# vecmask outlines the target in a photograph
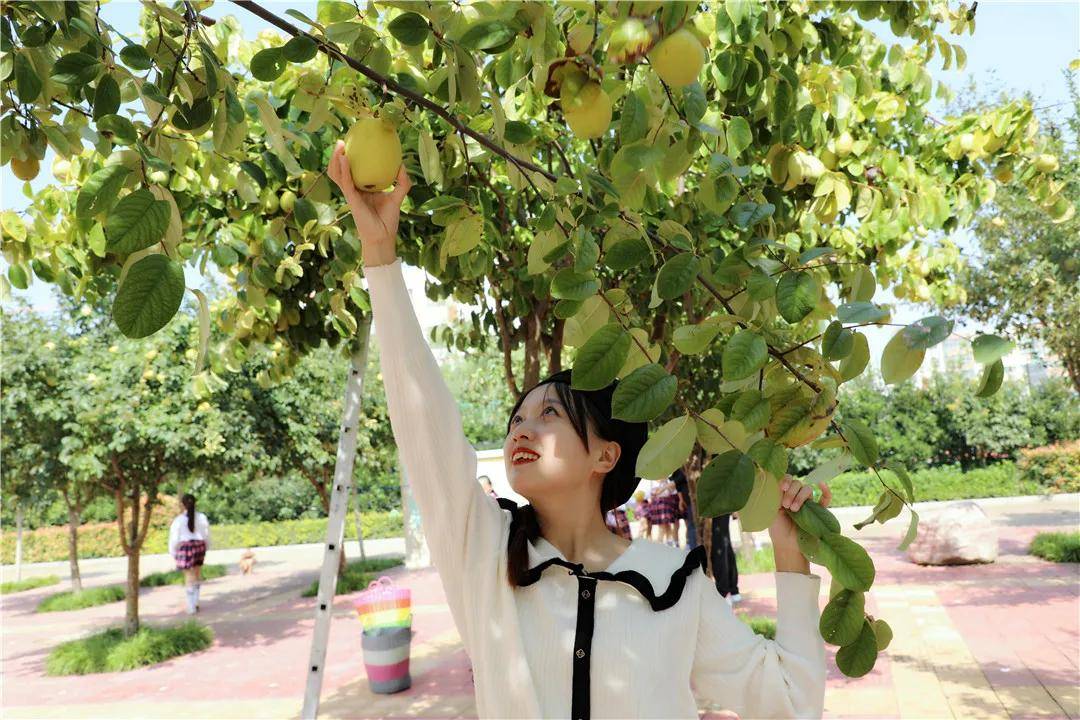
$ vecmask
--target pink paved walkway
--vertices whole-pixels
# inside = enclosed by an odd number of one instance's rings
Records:
[[[895,549],[899,537],[862,538],[876,563],[878,577],[868,599],[868,612],[886,619],[896,632],[895,641],[868,676],[852,680],[838,673],[830,648],[826,718],[1080,718],[1080,567],[1047,563],[1025,555],[1027,543],[1038,531],[1060,523],[1031,519],[1003,529],[998,563],[982,566],[923,568],[908,564]],[[37,615],[31,611],[56,586],[2,598],[3,716],[11,717],[297,717],[300,708],[311,627],[312,601],[298,596],[314,573],[268,568],[248,578],[233,574],[204,585],[201,620],[212,626],[217,636],[211,649],[150,668],[109,676],[49,678],[42,671],[51,646],[122,619],[123,603],[75,612]],[[375,696],[368,691],[359,648],[360,627],[347,596],[337,599],[321,717],[361,718],[428,717],[475,717],[470,670],[433,570],[407,572],[401,569],[391,573],[414,590],[413,688],[393,696]],[[152,625],[181,620],[182,590],[174,587],[143,591],[141,600],[143,621]],[[742,577],[740,613],[774,615],[776,599],[771,574]],[[826,603],[829,579],[823,568],[814,567],[823,577],[821,604]],[[898,535],[903,528],[888,526],[879,532]]]

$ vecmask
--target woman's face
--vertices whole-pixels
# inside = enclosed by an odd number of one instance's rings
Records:
[[[504,461],[509,483],[515,492],[530,500],[541,494],[549,495],[567,491],[580,492],[595,478],[597,493],[603,476],[615,466],[619,456],[618,442],[601,440],[588,424],[589,450],[586,449],[556,391],[551,382],[533,388],[510,421],[510,430],[504,442]],[[514,463],[514,452],[523,448],[539,454],[531,462]]]

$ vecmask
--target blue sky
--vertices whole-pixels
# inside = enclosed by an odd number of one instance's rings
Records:
[[[930,67],[932,75],[958,90],[966,85],[972,76],[980,86],[1012,92],[1031,92],[1037,99],[1037,107],[1049,107],[1041,114],[1058,112],[1069,97],[1062,71],[1074,59],[1080,56],[1080,4],[1074,0],[1061,2],[989,2],[983,0],[978,4],[975,35],[951,38],[968,52],[968,66],[963,72],[941,70],[939,61],[935,60]],[[129,0],[115,0],[102,7],[105,18],[119,30],[131,37],[136,31],[140,4]],[[270,25],[234,5],[220,1],[205,13],[213,18],[231,14],[237,17],[249,39]],[[0,171],[0,184],[3,209],[24,209],[27,203],[22,193],[22,185],[5,165]],[[55,306],[48,286],[36,280],[28,291],[18,293],[26,296],[36,308],[46,310]],[[314,2],[295,3],[263,2],[264,6],[283,15],[286,8],[295,8],[312,17],[316,14]],[[876,359],[892,331],[887,329],[870,333],[872,357]],[[914,308],[902,306],[896,316],[897,321],[908,322],[926,313]],[[48,182],[52,155],[51,150],[43,164],[43,173],[31,184],[36,190]],[[191,285],[199,285],[199,279],[193,272],[188,279]]]

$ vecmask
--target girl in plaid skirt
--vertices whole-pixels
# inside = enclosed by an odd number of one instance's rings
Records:
[[[177,516],[170,527],[169,544],[169,552],[175,559],[177,568],[183,572],[185,577],[185,592],[187,596],[187,612],[194,615],[199,609],[199,592],[201,588],[201,571],[209,544],[209,524],[205,514],[195,512],[195,496],[186,494],[180,499],[184,512]]]

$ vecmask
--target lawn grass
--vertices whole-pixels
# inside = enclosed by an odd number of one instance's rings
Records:
[[[774,619],[766,617],[756,616],[752,617],[744,614],[736,614],[744,623],[749,625],[754,632],[769,639],[775,639],[776,623]]]
[[[51,595],[40,602],[36,609],[38,613],[76,610],[116,602],[124,599],[126,595],[124,586],[112,585],[85,589],[80,592],[67,591]]]
[[[95,673],[124,671],[159,663],[177,656],[199,651],[210,646],[213,640],[212,630],[193,621],[189,621],[180,625],[163,628],[142,627],[132,638],[125,638],[120,628],[112,628],[87,637],[61,644],[52,650],[46,660],[46,674],[51,676],[80,675]]]
[[[0,583],[0,595],[4,595],[56,584],[60,583],[60,577],[53,575],[25,579],[20,581],[15,581]]]
[[[745,561],[739,550],[735,550],[736,562],[739,575],[747,575],[756,573],[775,572],[775,560],[771,545],[761,548],[757,548],[749,561]]]
[[[177,570],[153,573],[143,577],[140,581],[140,586],[145,587],[158,587],[168,585],[182,585],[184,581],[183,571]],[[218,578],[227,574],[226,565],[216,564],[214,565],[204,565],[202,569],[202,580],[208,580]]]
[[[366,589],[372,580],[376,580],[382,571],[404,564],[401,559],[393,558],[377,558],[364,561],[354,561],[348,563],[344,572],[338,578],[336,589],[336,595],[348,594],[360,590]],[[302,592],[302,597],[313,597],[317,595],[318,589],[318,579]]]
[[[1080,562],[1080,532],[1055,532],[1051,533],[1039,533],[1033,541],[1029,549],[1029,553],[1053,562]]]

